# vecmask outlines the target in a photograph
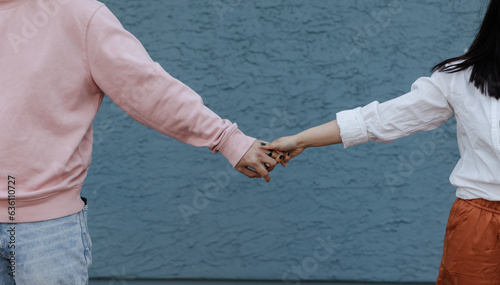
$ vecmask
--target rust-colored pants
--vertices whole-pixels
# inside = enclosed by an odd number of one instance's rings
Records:
[[[448,221],[444,242],[444,247],[438,279],[435,285],[500,285],[500,202],[481,199],[465,200],[458,198],[453,204]]]

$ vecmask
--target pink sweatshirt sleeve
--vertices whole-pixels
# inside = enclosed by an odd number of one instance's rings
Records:
[[[90,75],[98,87],[129,115],[140,123],[178,140],[199,147],[207,146],[214,153],[221,152],[234,167],[250,147],[256,139],[244,135],[238,128],[236,124],[221,118],[205,106],[200,96],[187,86],[171,76],[157,63],[152,60],[140,42],[132,34],[125,30],[118,20],[107,7],[102,6],[94,14],[89,24],[86,37],[87,47],[87,59]]]

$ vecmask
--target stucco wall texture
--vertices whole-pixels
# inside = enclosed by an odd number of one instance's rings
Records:
[[[222,155],[176,141],[138,124],[106,97],[95,120],[93,161],[82,192],[89,200],[89,225],[93,243],[92,277],[106,277],[114,280],[147,278],[168,279],[230,279],[295,281],[299,280],[434,281],[438,273],[446,222],[456,193],[448,178],[459,157],[454,119],[434,131],[420,133],[385,144],[372,142],[346,149],[339,145],[307,150],[286,168],[277,167],[268,185],[262,180],[250,180],[232,168]],[[107,4],[127,29],[140,39],[152,57],[168,71],[200,94],[208,106],[222,117],[235,121],[246,134],[268,141],[335,119],[335,112],[365,105],[376,100],[383,102],[408,92],[412,83],[420,76],[429,76],[431,67],[442,60],[462,54],[471,42],[484,12],[484,0],[338,0],[334,1],[312,0],[106,0]]]

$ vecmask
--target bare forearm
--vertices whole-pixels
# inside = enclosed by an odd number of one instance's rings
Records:
[[[276,158],[277,162],[282,164],[283,166],[287,166],[288,162],[293,158],[301,154],[307,147],[317,147],[341,143],[342,141],[340,134],[340,129],[336,120],[334,120],[325,124],[308,129],[296,135],[283,137],[278,139],[267,145],[263,146],[263,149],[281,151],[287,155],[281,155]]]
[[[340,129],[338,125],[336,119],[327,123],[306,130],[296,135],[297,137],[297,145],[304,148],[311,147],[317,147],[329,145],[343,143],[340,134]]]

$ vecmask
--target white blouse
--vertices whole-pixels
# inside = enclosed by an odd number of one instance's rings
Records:
[[[500,102],[494,98],[483,94],[470,82],[470,70],[453,73],[436,72],[430,77],[422,77],[414,82],[409,93],[383,103],[375,101],[365,106],[337,113],[337,121],[340,128],[341,136],[345,148],[370,141],[389,143],[399,138],[421,131],[426,131],[435,129],[456,115],[458,147],[461,157],[450,176],[450,181],[457,189],[457,197],[464,199],[472,199],[481,198],[493,201],[500,201],[500,165],[499,118]]]

